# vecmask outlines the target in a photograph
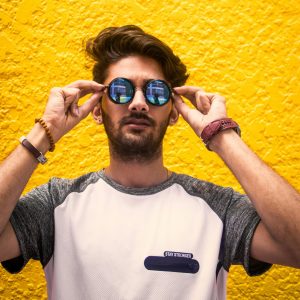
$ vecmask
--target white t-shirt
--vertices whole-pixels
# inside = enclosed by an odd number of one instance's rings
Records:
[[[31,258],[40,260],[45,271],[49,299],[193,299],[226,299],[226,278],[231,264],[242,264],[249,275],[258,275],[267,270],[271,265],[252,260],[250,256],[251,239],[260,219],[246,196],[238,194],[229,188],[225,188],[184,175],[173,174],[168,180],[159,185],[149,188],[127,188],[112,181],[101,171],[87,174],[75,179],[52,178],[48,183],[35,189],[23,197],[17,205],[10,220],[15,231],[21,248],[21,256],[3,263],[4,268],[13,273],[19,272]]]

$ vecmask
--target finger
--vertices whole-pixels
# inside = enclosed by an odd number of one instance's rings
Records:
[[[64,104],[65,98],[64,92],[63,92],[62,88],[58,87],[55,87],[51,89],[50,92],[48,101],[52,103],[59,103]]]
[[[62,93],[64,100],[64,105],[65,113],[69,110],[71,110],[72,114],[74,111],[70,109],[75,108],[80,98],[80,90],[76,88],[62,88]],[[75,107],[74,105],[75,103]]]
[[[209,111],[211,106],[211,102],[210,99],[207,94],[203,91],[199,91],[197,92],[196,93],[196,108],[202,113],[206,115]]]
[[[220,95],[216,94],[210,94],[209,92],[208,96],[211,102],[211,106],[210,111],[212,114],[219,115],[223,117],[225,117],[227,116],[226,107],[226,102],[224,97]]]
[[[179,95],[174,94],[173,97],[175,106],[177,110],[183,117],[187,114],[186,109],[186,105],[182,99]]]
[[[103,94],[103,92],[96,92],[98,93],[94,93],[84,104],[79,107],[78,108],[79,115],[81,119],[85,118],[93,109],[99,102],[99,101]]]
[[[82,96],[79,88],[73,88],[67,87],[69,88],[63,88],[62,90],[64,97],[65,108],[64,106],[65,113],[69,113],[74,117],[78,117],[81,113],[78,106],[78,102],[79,100]],[[97,94],[99,93],[102,97],[103,93],[103,92],[97,92],[93,94]],[[85,107],[82,109],[85,110]],[[87,103],[89,101],[88,99]]]
[[[195,94],[199,91],[205,91],[202,88],[193,86],[182,86],[180,87],[175,87],[173,90],[178,94],[185,97],[190,100],[193,101],[195,100]]]
[[[218,94],[214,93],[206,93],[206,94],[210,101],[212,103],[216,101],[220,102],[225,103],[225,98],[222,96]]]
[[[203,114],[207,114],[210,108],[210,101],[203,89],[194,87],[189,87],[183,86],[185,87],[175,88],[177,89],[181,89],[182,93],[186,95],[189,95],[189,97],[186,96],[186,97],[194,106],[198,110]]]
[[[103,86],[103,85],[91,80],[78,80],[76,81],[71,83],[65,86],[66,87],[76,88],[83,89],[89,88],[93,89],[97,89]]]
[[[72,116],[74,117],[78,117],[79,115],[79,111],[78,102],[73,102],[70,107],[69,110]]]
[[[174,95],[174,100],[175,106],[178,111],[187,122],[189,122],[189,116],[193,110],[193,109],[188,106],[182,99],[179,95]]]
[[[67,88],[76,88],[80,90],[80,97],[82,97],[90,93],[98,92],[103,90],[107,87],[105,85],[97,83],[97,82],[89,80],[78,80],[64,87]]]

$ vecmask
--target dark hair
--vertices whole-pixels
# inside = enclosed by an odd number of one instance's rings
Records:
[[[89,39],[86,44],[86,53],[95,60],[95,64],[93,68],[93,77],[96,82],[103,83],[107,75],[107,70],[110,65],[111,64],[118,61],[123,58],[133,55],[140,55],[150,57],[159,63],[162,68],[164,75],[173,87],[184,85],[189,75],[186,72],[186,66],[181,61],[173,52],[171,48],[157,38],[151,35],[146,33],[140,28],[134,25],[128,25],[120,27],[110,27],[103,30],[94,38]]]

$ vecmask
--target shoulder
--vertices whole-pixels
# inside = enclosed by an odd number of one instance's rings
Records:
[[[27,200],[25,201],[20,201],[21,204],[26,203],[32,203],[36,205],[40,202],[43,203],[49,203],[50,206],[55,207],[63,202],[69,194],[75,192],[80,193],[84,191],[89,185],[95,183],[100,177],[98,172],[91,172],[72,179],[56,177],[52,177],[48,182],[33,189],[29,192],[21,197],[21,200]]]
[[[185,174],[176,174],[174,178],[174,182],[181,185],[189,194],[193,195],[198,196],[204,199],[208,199],[220,196],[225,197],[232,197],[234,192],[232,188],[228,187],[224,187],[219,185],[214,184],[214,183],[202,180]]]
[[[56,188],[64,190],[65,189],[69,189],[79,191],[84,190],[88,185],[96,182],[100,178],[99,173],[100,172],[89,172],[91,173],[84,174],[76,178],[68,178],[52,177],[49,181],[48,185],[52,188]]]
[[[230,187],[225,187],[187,175],[183,174],[176,174],[174,177],[174,183],[181,185],[184,190],[190,195],[197,197],[205,201],[211,208],[214,211],[218,214],[222,220],[228,213],[245,209],[248,210],[248,209],[253,210],[252,205],[247,196],[239,193],[235,191]]]
[[[59,196],[59,198],[64,198],[70,193],[74,192],[78,192],[79,193],[84,191],[89,185],[94,183],[98,181],[100,177],[98,172],[89,172],[91,173],[84,174],[76,178],[71,179],[69,178],[65,178],[53,177],[49,180],[48,184],[49,192],[54,196]]]

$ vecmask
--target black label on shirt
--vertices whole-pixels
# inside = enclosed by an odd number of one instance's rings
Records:
[[[187,273],[197,273],[199,270],[199,264],[197,260],[191,258],[194,256],[190,253],[185,253],[169,251],[165,251],[164,254],[166,256],[148,256],[144,261],[144,265],[147,270],[162,271],[172,272]]]

